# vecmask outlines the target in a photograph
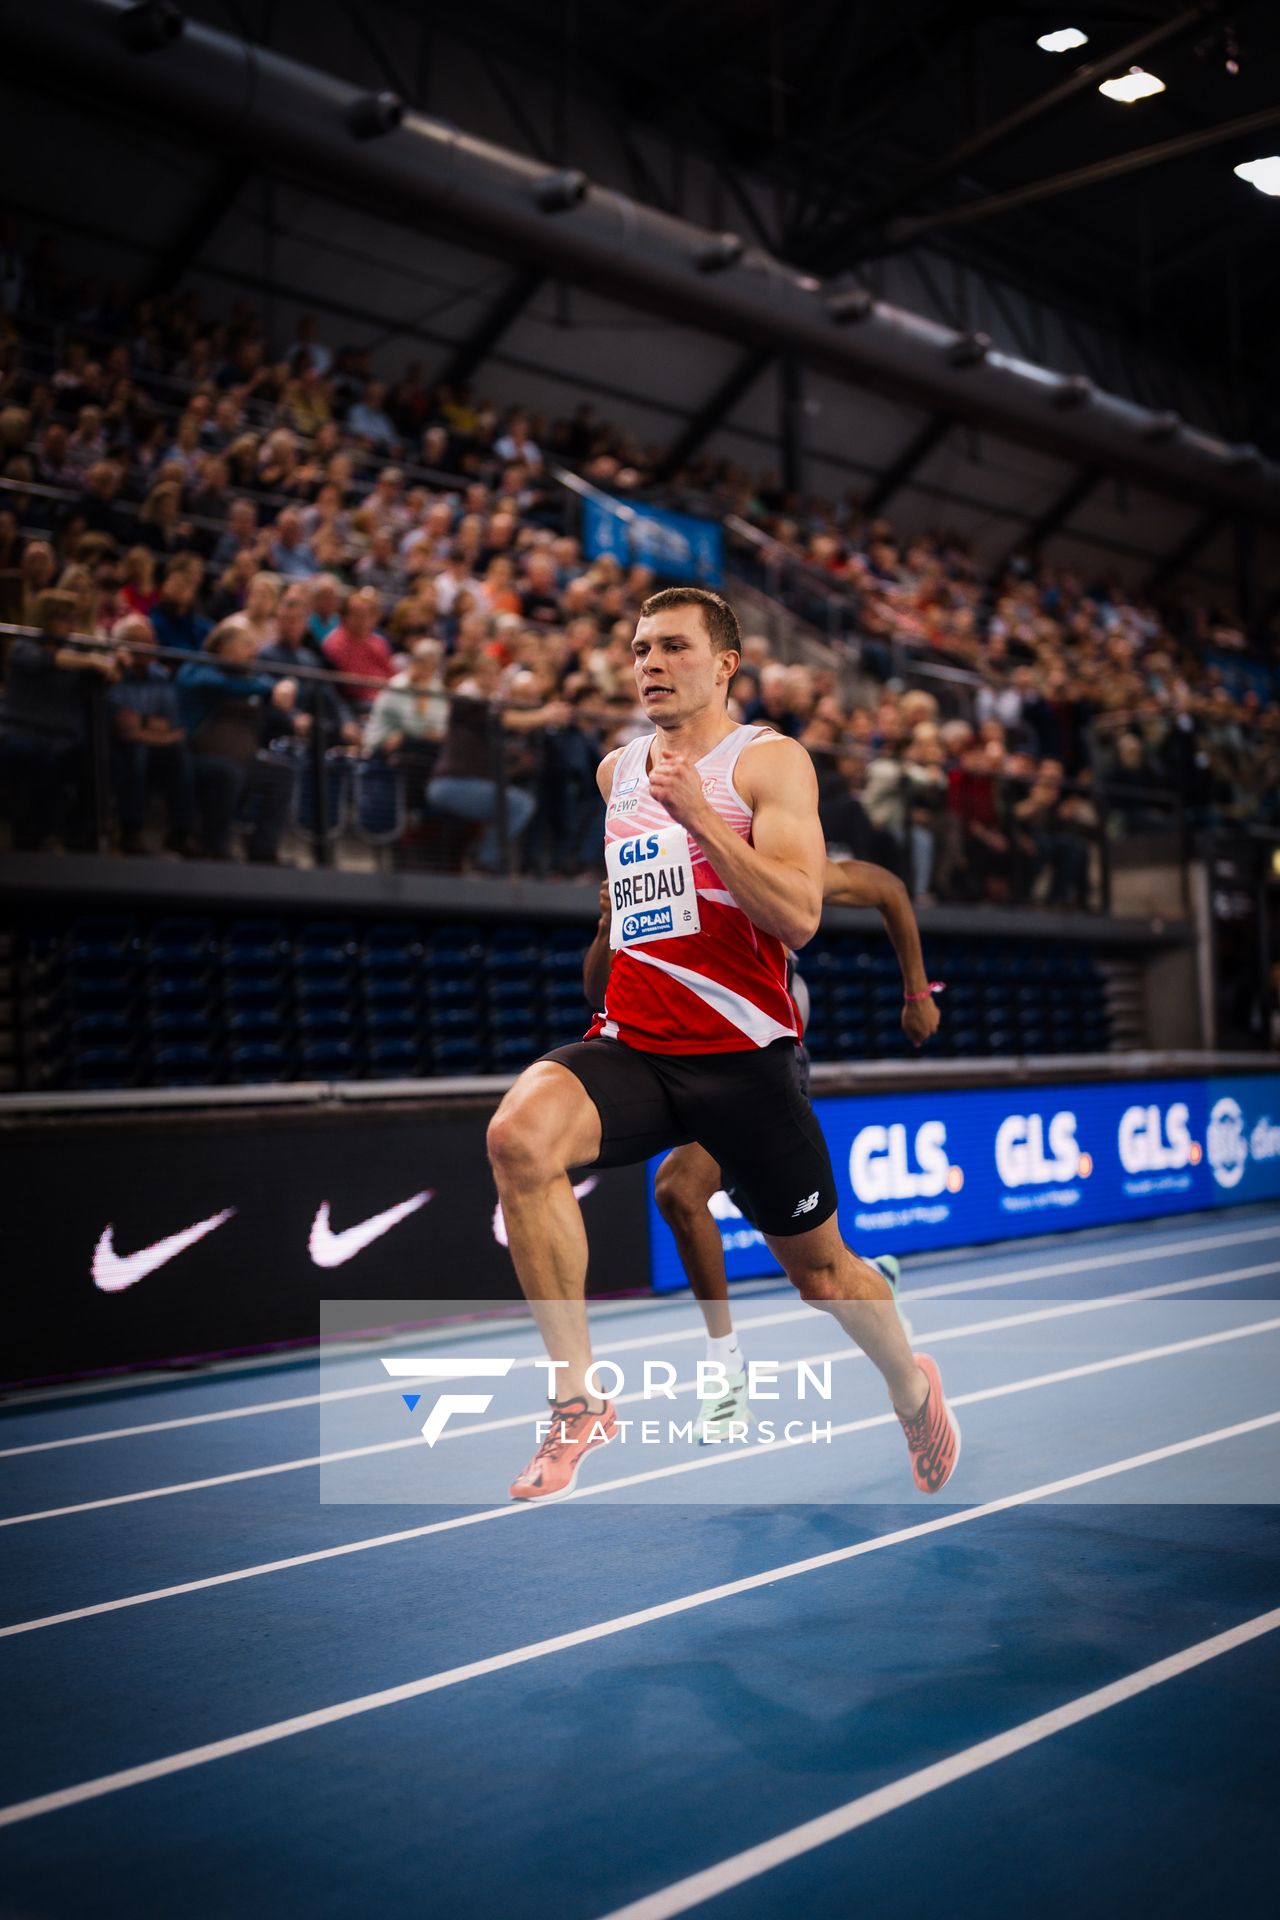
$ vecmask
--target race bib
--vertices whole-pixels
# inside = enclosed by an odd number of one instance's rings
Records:
[[[606,862],[611,904],[610,948],[617,950],[652,941],[690,935],[701,929],[688,834],[682,826],[674,826],[613,841],[606,846]]]

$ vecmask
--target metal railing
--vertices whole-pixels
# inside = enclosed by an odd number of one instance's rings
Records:
[[[113,789],[107,675],[81,673],[84,703],[85,789],[89,804],[87,836],[98,853],[110,850]],[[317,702],[308,712],[309,724],[303,741],[311,827],[311,853],[317,867],[333,865],[334,840],[327,776],[331,755],[342,753],[353,761],[379,758],[339,744],[340,728],[326,702]],[[507,794],[514,782],[508,760],[510,736],[502,715],[531,711],[513,704],[435,687],[422,689],[452,709],[459,702],[484,703],[489,776],[494,788],[492,825],[497,836],[499,869],[508,876],[515,870],[516,853]],[[203,652],[128,643],[84,635],[52,636],[28,626],[0,622],[0,642],[23,640],[96,654],[145,659],[177,670],[194,662],[217,659]],[[244,673],[314,686],[342,699],[345,689],[360,689],[376,694],[388,687],[388,681],[335,668],[319,668],[300,663],[285,666],[259,658],[247,664]],[[43,730],[21,716],[8,720],[0,707],[0,736],[6,731],[41,734]],[[542,744],[538,730],[528,728],[536,744]],[[424,767],[420,774],[425,787],[429,775]]]

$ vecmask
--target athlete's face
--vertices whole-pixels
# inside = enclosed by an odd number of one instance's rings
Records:
[[[689,604],[639,621],[632,643],[634,670],[641,706],[657,728],[671,728],[714,704],[724,705],[728,685],[740,657],[735,650],[713,651],[701,608]]]

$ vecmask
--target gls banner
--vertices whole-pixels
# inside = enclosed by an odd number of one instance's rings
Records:
[[[840,1197],[840,1222],[845,1239],[863,1253],[898,1252],[949,1247],[1280,1197],[1280,1075],[1225,1079],[1138,1081],[824,1099],[815,1104],[829,1144]],[[713,1201],[731,1279],[778,1271],[761,1238],[727,1194]],[[659,1291],[685,1284],[673,1240],[653,1205],[651,1188],[652,1272]]]
[[[659,575],[693,581],[705,587],[720,587],[724,579],[724,534],[718,523],[643,505],[586,498],[582,504],[583,552],[589,560],[608,554],[626,567],[636,562],[652,567]]]

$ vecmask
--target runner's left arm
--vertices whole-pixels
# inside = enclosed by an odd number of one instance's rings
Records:
[[[782,737],[766,744],[748,747],[739,758],[735,776],[739,792],[753,811],[751,843],[742,839],[705,798],[695,765],[684,755],[666,752],[650,771],[650,792],[695,839],[734,899],[757,927],[795,949],[803,947],[817,930],[821,915],[825,847],[817,810],[817,780],[808,753],[796,743]]]

